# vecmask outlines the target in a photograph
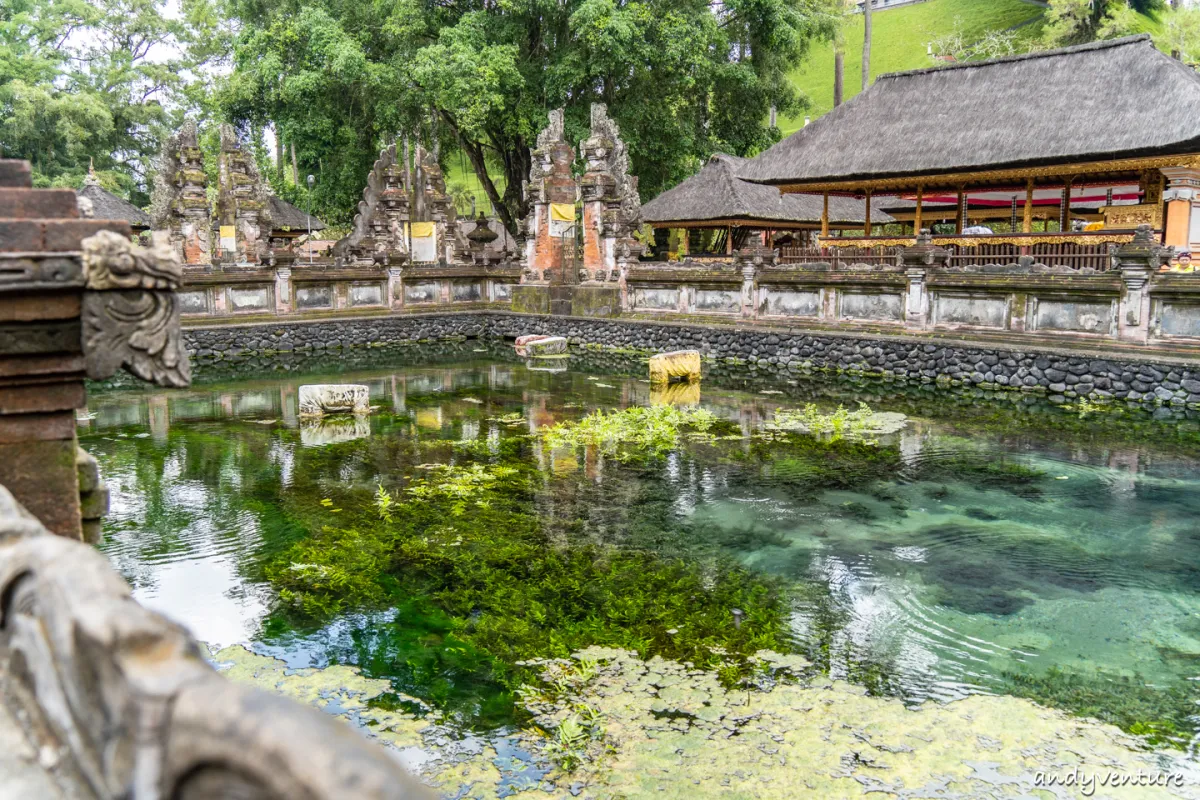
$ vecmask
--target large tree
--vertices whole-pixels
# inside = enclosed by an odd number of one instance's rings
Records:
[[[241,29],[235,48],[234,69],[218,94],[222,110],[232,119],[258,125],[272,124],[285,143],[295,145],[302,171],[319,174],[314,207],[336,221],[346,219],[361,188],[364,173],[381,145],[399,134],[464,152],[497,213],[512,232],[526,211],[520,191],[529,169],[529,149],[551,109],[565,105],[570,136],[583,135],[591,102],[605,102],[626,137],[643,196],[651,196],[688,174],[715,149],[748,155],[772,143],[768,111],[794,112],[803,101],[786,77],[812,39],[831,35],[841,0],[642,0],[328,0],[230,0]]]
[[[31,160],[38,185],[78,185],[93,158],[104,182],[139,204],[145,204],[149,173],[162,135],[175,120],[168,108],[175,93],[182,89],[189,63],[183,59],[182,40],[183,22],[164,18],[164,0],[8,0],[0,5],[0,148],[6,156]]]

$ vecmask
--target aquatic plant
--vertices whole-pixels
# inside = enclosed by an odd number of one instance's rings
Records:
[[[1087,673],[1055,666],[1040,674],[1012,671],[1001,673],[1008,693],[1076,714],[1111,723],[1129,733],[1143,737],[1148,745],[1184,749],[1190,741],[1188,731],[1194,728],[1194,717],[1197,711],[1196,698],[1193,692],[1181,687],[1149,686],[1140,675],[1131,676],[1098,669]]]
[[[680,445],[681,431],[686,429],[698,433],[709,433],[720,421],[709,411],[699,408],[681,408],[669,405],[656,405],[648,407],[632,407],[611,412],[597,411],[577,422],[562,422],[548,429],[543,434],[545,442],[552,447],[595,446],[601,453],[623,460],[639,457],[661,456]]]
[[[876,436],[899,431],[906,423],[905,415],[888,412],[875,412],[864,403],[860,402],[855,410],[850,411],[840,404],[834,412],[824,413],[813,404],[808,404],[800,409],[776,409],[774,419],[767,429],[801,432],[833,441],[848,439],[874,443]]]

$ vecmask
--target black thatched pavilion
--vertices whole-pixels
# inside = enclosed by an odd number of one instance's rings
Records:
[[[1135,226],[1149,222],[1167,243],[1185,249],[1200,244],[1200,213],[1193,214],[1193,200],[1200,185],[1200,76],[1191,68],[1156,50],[1145,35],[1024,55],[881,76],[872,87],[742,166],[739,177],[785,191],[869,200],[910,218],[914,231],[945,219],[933,241],[961,250],[995,255],[1040,252],[1077,257],[1080,266],[1106,258],[1108,245],[1131,240]],[[911,243],[911,237],[862,237],[854,244],[873,247]],[[986,224],[994,230],[973,232],[970,226]]]
[[[893,219],[878,209],[868,215],[862,203],[846,197],[834,196],[828,198],[828,209],[822,198],[800,194],[782,194],[775,188],[747,182],[735,176],[747,159],[716,152],[699,172],[642,206],[643,219],[656,229],[656,242],[671,229],[686,229],[687,254],[694,256],[726,255],[741,247],[768,244],[776,232],[794,232],[806,240],[809,233],[821,229],[823,216],[830,221],[825,229],[853,230],[862,234],[870,219],[872,225],[888,223]],[[708,238],[702,235],[706,230],[713,232]]]

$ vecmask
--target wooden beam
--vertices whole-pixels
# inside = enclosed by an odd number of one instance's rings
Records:
[[[1065,230],[1070,221],[1070,199],[1074,177],[1069,175],[1064,184],[1062,199],[1060,203],[1059,224],[1060,233]]]
[[[823,194],[823,209],[821,219],[821,237],[824,238],[829,235],[829,192],[825,191]]]
[[[1069,163],[1037,167],[1022,167],[1005,169],[962,171],[949,173],[878,178],[865,182],[861,179],[802,182],[770,182],[783,192],[802,192],[813,193],[824,191],[854,195],[865,187],[895,191],[910,190],[921,184],[933,189],[952,188],[961,185],[984,185],[1003,181],[1017,183],[1028,178],[1060,178],[1070,175],[1093,175],[1097,178],[1122,173],[1131,173],[1173,166],[1200,166],[1200,153],[1120,159],[1110,161]]]
[[[1034,182],[1033,178],[1028,178],[1026,185],[1026,196],[1023,211],[1023,215],[1022,232],[1027,233],[1032,232],[1033,195],[1034,193]]]
[[[733,249],[733,240],[734,230],[733,226],[728,226],[727,229],[726,255],[732,255]]]
[[[867,188],[865,196],[865,227],[864,232],[866,236],[872,236],[872,231],[871,209],[872,195],[872,191]]]
[[[966,223],[965,217],[966,215],[964,206],[966,194],[961,186],[957,194],[955,225],[956,234],[961,235]]]
[[[919,235],[922,227],[924,188],[924,184],[918,184],[917,189],[916,202],[916,206],[914,214],[914,235]]]

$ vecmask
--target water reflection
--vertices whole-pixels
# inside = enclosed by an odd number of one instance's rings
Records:
[[[289,516],[286,496],[329,497],[347,489],[400,485],[423,464],[456,462],[467,449],[497,456],[503,443],[601,408],[662,403],[704,407],[742,431],[741,439],[690,442],[657,465],[622,465],[591,449],[528,447],[526,457],[542,474],[533,505],[552,546],[588,543],[652,552],[705,564],[726,556],[797,586],[789,625],[799,646],[821,652],[832,675],[868,682],[915,700],[1010,690],[1009,674],[1063,667],[1137,677],[1139,684],[1186,688],[1200,667],[1200,478],[1194,442],[1175,429],[1139,427],[1051,412],[992,411],[986,422],[901,395],[875,404],[911,414],[908,427],[874,447],[831,448],[755,438],[778,406],[838,397],[826,384],[783,386],[780,395],[730,389],[713,380],[660,393],[639,377],[591,374],[579,364],[564,372],[536,371],[519,362],[484,361],[455,366],[409,367],[337,374],[336,381],[366,384],[375,411],[370,418],[327,418],[310,425],[297,418],[297,388],[313,376],[233,383],[181,392],[119,392],[95,394],[79,430],[85,447],[98,457],[114,497],[103,547],[140,600],[187,625],[198,638],[220,644],[266,638],[273,648],[351,659],[366,657],[322,639],[330,629],[278,639],[262,629],[275,600],[257,572],[262,558],[306,535],[310,521]],[[347,616],[336,630],[361,630],[367,619]]]

